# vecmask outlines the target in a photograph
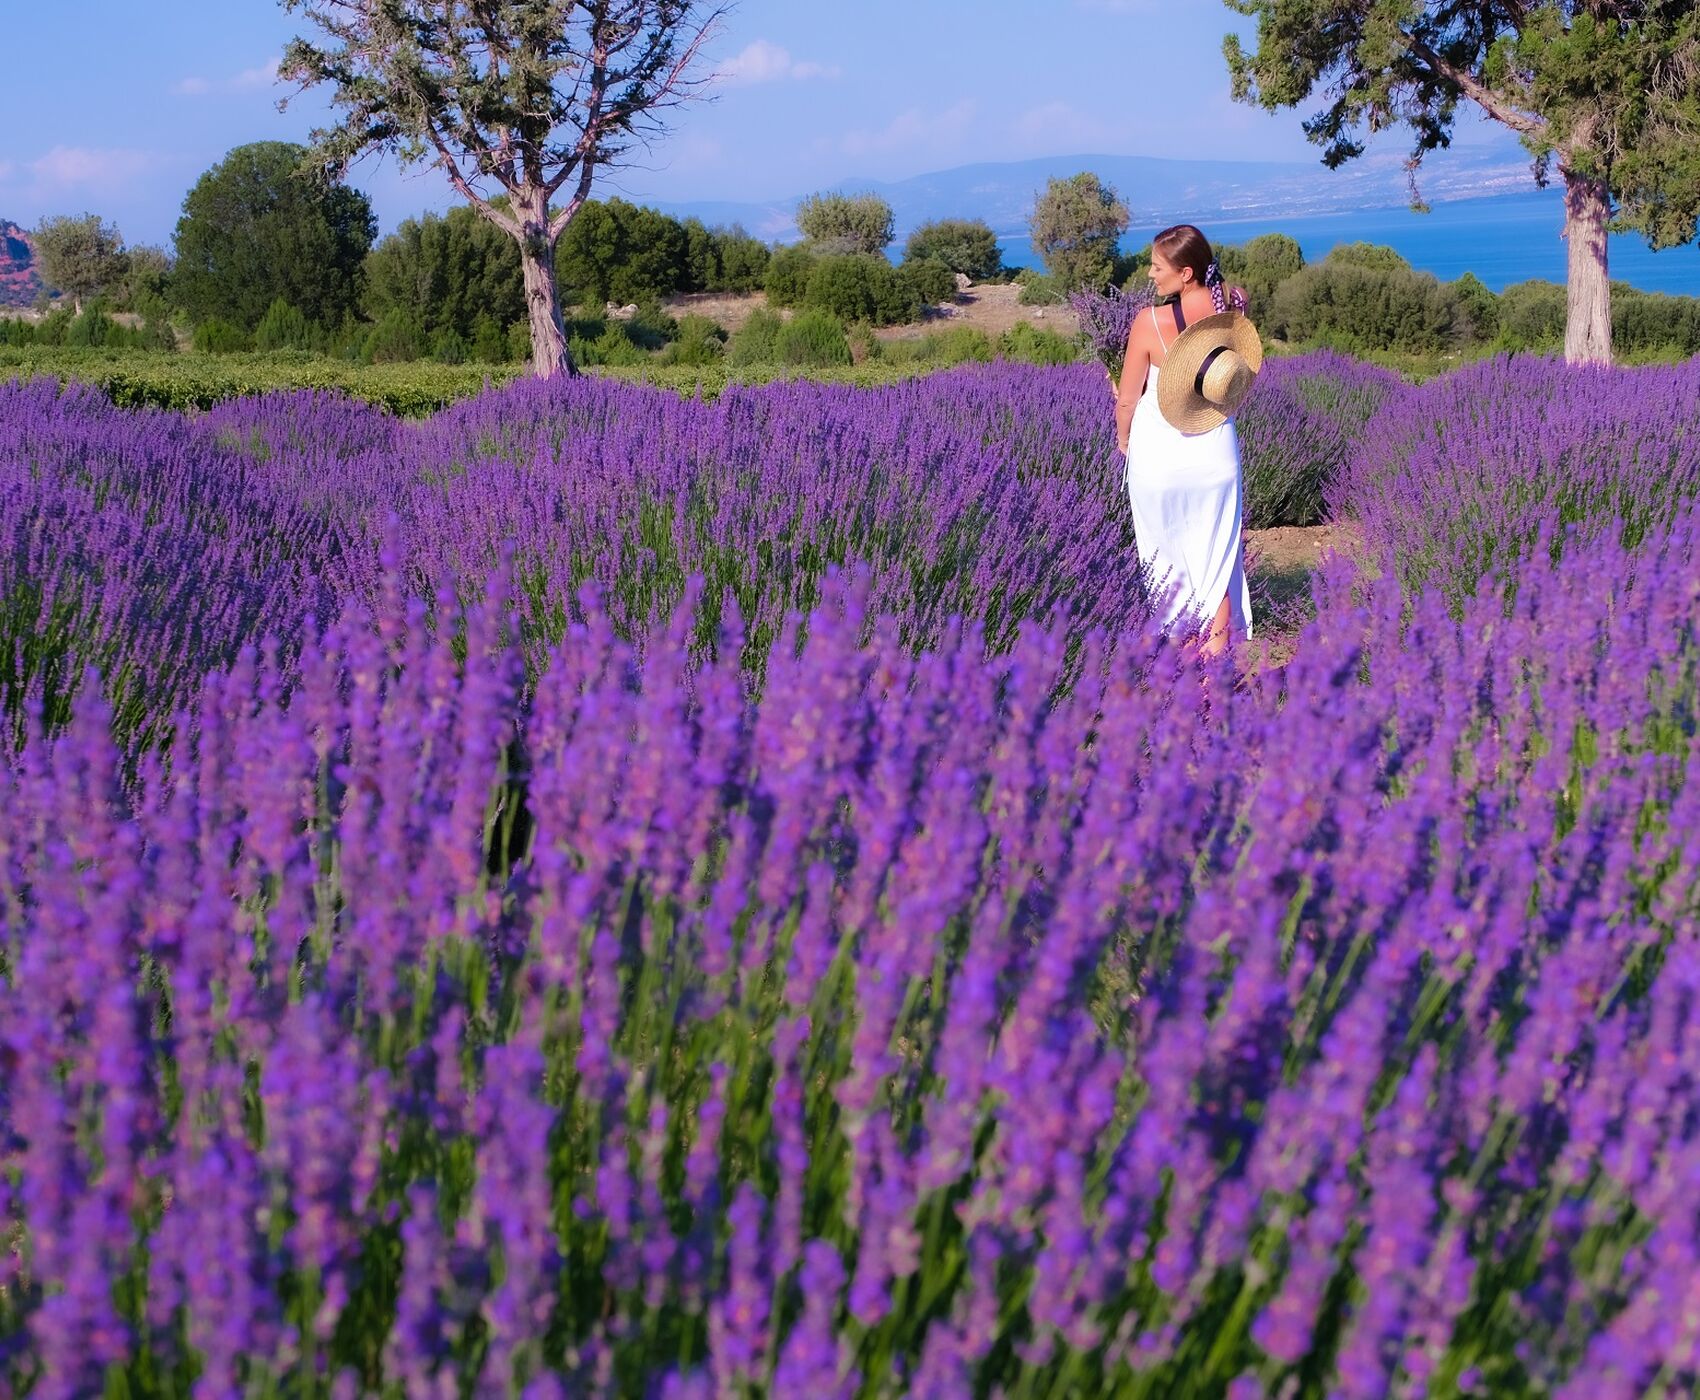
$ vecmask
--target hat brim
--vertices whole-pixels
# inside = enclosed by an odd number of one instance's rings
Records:
[[[1219,346],[1235,351],[1252,371],[1245,392],[1260,371],[1264,355],[1260,336],[1253,322],[1236,311],[1228,311],[1204,318],[1186,327],[1170,346],[1158,377],[1158,407],[1166,421],[1184,434],[1190,435],[1208,431],[1228,420],[1243,402],[1244,392],[1232,403],[1218,404],[1205,397],[1197,388],[1196,379],[1207,357]]]

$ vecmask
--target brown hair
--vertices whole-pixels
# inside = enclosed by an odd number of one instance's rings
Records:
[[[1247,307],[1247,298],[1244,289],[1239,287],[1228,288],[1224,285],[1211,245],[1201,230],[1189,223],[1168,227],[1153,238],[1153,247],[1177,268],[1190,268],[1197,284],[1211,291],[1218,312],[1231,308],[1244,313]]]
[[[1153,240],[1153,245],[1176,268],[1190,268],[1199,287],[1205,285],[1208,270],[1215,258],[1209,242],[1198,227],[1188,224],[1182,224],[1167,228],[1157,234]]]

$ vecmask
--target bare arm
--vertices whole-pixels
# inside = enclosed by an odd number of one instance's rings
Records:
[[[1150,362],[1149,348],[1140,332],[1142,320],[1137,317],[1130,331],[1121,375],[1116,395],[1116,429],[1118,450],[1125,456],[1127,450],[1132,421],[1137,404],[1145,389]]]

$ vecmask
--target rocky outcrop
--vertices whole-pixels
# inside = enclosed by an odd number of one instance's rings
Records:
[[[6,220],[0,220],[0,306],[27,307],[33,304],[43,289],[35,264],[34,251],[28,236],[22,228]]]

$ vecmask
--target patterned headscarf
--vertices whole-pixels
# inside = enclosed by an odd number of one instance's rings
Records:
[[[1241,314],[1245,313],[1248,301],[1242,288],[1235,287],[1229,292],[1224,292],[1224,282],[1218,262],[1213,259],[1207,267],[1203,284],[1211,291],[1216,312],[1221,313],[1231,308]]]

